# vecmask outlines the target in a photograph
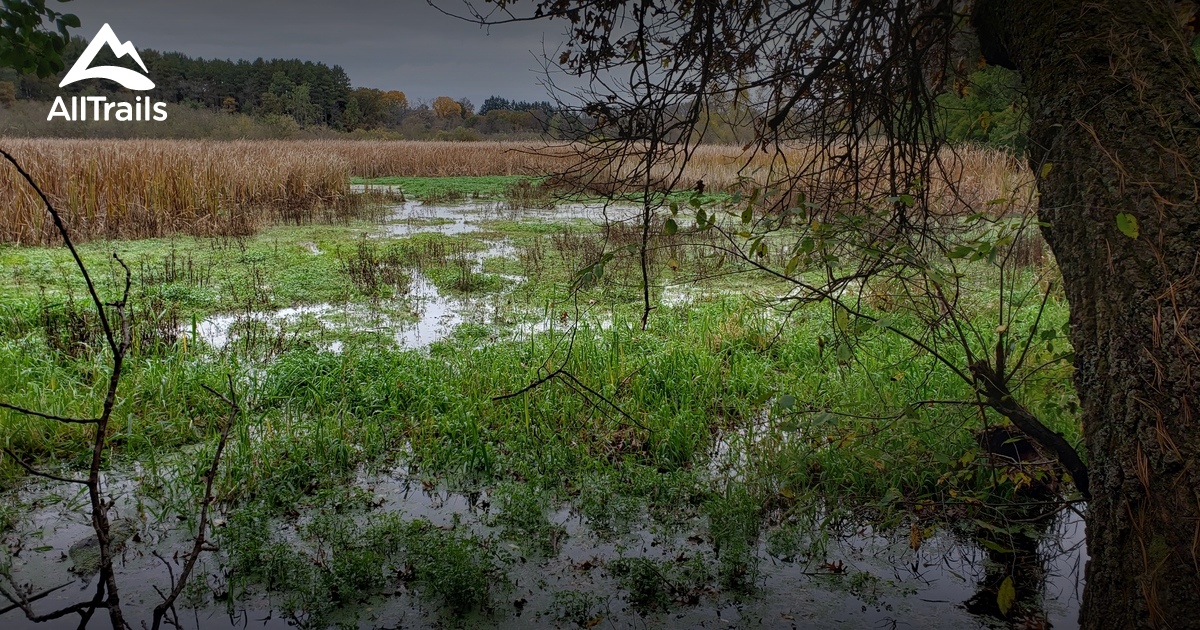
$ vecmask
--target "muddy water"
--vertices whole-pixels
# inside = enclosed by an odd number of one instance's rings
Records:
[[[748,593],[709,590],[692,604],[670,606],[667,611],[636,611],[606,566],[618,558],[642,557],[662,561],[700,556],[713,564],[716,552],[703,535],[707,524],[698,520],[667,529],[645,522],[618,536],[606,533],[568,504],[557,507],[550,520],[566,532],[561,544],[549,557],[527,557],[490,524],[495,517],[486,492],[470,495],[441,488],[426,489],[402,467],[381,473],[361,474],[355,484],[378,499],[374,513],[392,512],[445,527],[466,527],[479,536],[493,537],[517,559],[504,567],[514,588],[499,593],[488,616],[454,620],[402,588],[390,596],[373,598],[356,611],[358,627],[428,627],[434,625],[512,628],[574,626],[557,618],[556,592],[574,591],[584,596],[598,628],[982,628],[1011,627],[986,613],[1002,559],[972,539],[970,532],[939,532],[912,550],[908,531],[876,531],[867,526],[828,540],[819,562],[772,552],[767,531],[756,546],[757,575]],[[373,330],[392,337],[399,348],[420,349],[448,337],[463,323],[480,323],[514,339],[560,326],[556,318],[501,306],[508,291],[525,279],[507,276],[505,290],[477,296],[445,295],[418,270],[411,270],[412,284],[403,304],[411,317],[388,315],[366,306],[318,304],[267,311],[214,316],[197,324],[197,336],[216,349],[228,348],[249,321],[276,331],[307,325],[322,331]],[[0,563],[7,563],[14,582],[0,578],[0,588],[37,594],[69,582],[34,605],[40,613],[84,600],[95,592],[95,576],[73,575],[68,550],[91,536],[86,497],[77,488],[32,479],[23,489],[2,499],[28,506],[15,530],[6,534]],[[114,515],[136,521],[136,533],[121,552],[117,567],[125,613],[138,626],[160,599],[155,589],[168,589],[190,538],[179,503],[148,498],[144,484],[167,489],[176,484],[135,469],[112,474],[108,486],[117,498]],[[1055,628],[1074,628],[1086,555],[1081,516],[1068,510],[1054,520],[1031,552],[1035,605]],[[482,221],[526,217],[550,219],[596,219],[603,210],[581,206],[519,212],[501,204],[468,204],[440,207],[409,203],[397,205],[379,233],[400,236],[424,232],[459,234],[483,231]],[[219,553],[207,554],[197,570],[195,607],[181,606],[183,626],[194,628],[292,628],[264,594],[230,603]],[[715,479],[738,477],[745,462],[744,450],[756,447],[770,429],[766,413],[750,425],[719,437],[707,469]],[[71,616],[44,624],[31,624],[18,610],[0,614],[0,628],[75,628],[79,617]],[[512,244],[498,237],[472,256],[477,271],[488,258],[516,258]],[[664,292],[664,302],[678,306],[703,297],[676,286]],[[275,524],[281,534],[295,536],[296,519]],[[108,628],[108,617],[100,610],[89,627]],[[600,316],[595,323],[599,330],[612,323]],[[339,352],[340,342],[330,341],[326,348]]]
[[[680,605],[646,614],[633,610],[604,565],[618,558],[645,558],[666,562],[713,552],[708,545],[690,534],[666,535],[654,529],[636,529],[618,539],[597,534],[586,518],[566,507],[553,514],[550,521],[565,528],[567,538],[554,557],[537,562],[515,562],[508,575],[516,587],[508,598],[525,601],[522,614],[479,621],[493,628],[553,627],[552,618],[540,618],[553,608],[554,593],[569,590],[593,595],[601,628],[648,627],[695,628],[749,627],[790,628],[983,628],[1006,627],[999,619],[970,614],[966,606],[987,578],[986,554],[977,547],[945,532],[925,541],[917,552],[909,547],[908,532],[877,532],[867,528],[829,543],[827,555],[817,565],[771,555],[764,535],[756,551],[760,574],[749,594],[713,594],[694,605]],[[1053,628],[1075,628],[1085,558],[1083,521],[1075,512],[1066,512],[1052,523],[1046,539],[1038,548],[1046,581],[1042,607]],[[469,496],[443,491],[426,492],[399,474],[362,481],[386,498],[382,507],[449,528],[457,521],[474,524],[473,529],[484,535],[497,532],[478,524],[488,502],[488,496]],[[368,609],[380,619],[422,620],[421,611],[408,602],[394,600],[377,603]],[[514,553],[521,553],[517,545],[509,543]],[[837,574],[826,566],[839,566]]]
[[[362,304],[320,304],[296,306],[270,311],[256,311],[215,315],[198,322],[194,332],[199,339],[215,349],[225,350],[250,323],[264,324],[272,335],[307,325],[309,332],[372,331],[391,336],[400,348],[420,349],[447,338],[464,322],[495,328],[497,339],[521,338],[554,328],[554,320],[529,310],[503,305],[511,289],[525,281],[523,276],[498,274],[506,286],[499,292],[467,296],[443,294],[419,269],[409,269],[412,283],[405,298],[382,309]],[[481,231],[483,222],[498,220],[592,221],[624,216],[636,209],[617,207],[599,207],[582,204],[561,204],[550,209],[538,208],[514,209],[501,202],[459,204],[446,206],[407,202],[392,206],[385,220],[381,223],[379,235],[402,237],[420,233],[436,233],[452,236]],[[482,273],[484,260],[495,258],[517,259],[518,251],[506,238],[485,239],[486,249],[465,254],[472,260],[475,273]],[[341,351],[342,343],[337,341],[322,342],[326,350]],[[413,317],[387,315],[401,307]],[[189,335],[193,329],[186,327],[181,332]]]
[[[633,208],[618,206],[603,207],[579,203],[558,204],[551,207],[516,208],[505,202],[478,202],[450,205],[430,205],[419,202],[406,202],[390,207],[382,226],[386,234],[396,236],[406,236],[418,233],[439,233],[447,235],[457,235],[481,231],[483,222],[501,220],[538,220],[559,222],[574,221],[600,221],[606,216],[622,218],[636,212]]]
[[[502,568],[512,588],[495,590],[490,612],[456,620],[397,582],[395,592],[369,599],[340,618],[360,627],[494,627],[498,628],[575,627],[560,620],[564,591],[587,603],[589,619],[602,628],[962,628],[1013,628],[990,615],[971,613],[993,601],[998,570],[1007,560],[974,541],[972,531],[940,531],[912,549],[909,530],[878,530],[866,525],[828,537],[821,553],[806,557],[805,546],[772,546],[773,538],[785,531],[771,525],[763,530],[754,549],[756,574],[749,589],[725,592],[710,582],[694,603],[673,603],[666,609],[637,610],[609,567],[620,558],[644,558],[667,564],[698,557],[713,567],[720,560],[707,533],[708,523],[699,516],[668,524],[635,515],[626,530],[595,523],[569,503],[556,506],[548,516],[564,532],[553,552],[530,554],[495,525],[500,500],[485,489],[471,493],[428,486],[403,466],[388,470],[360,473],[352,484],[373,500],[359,519],[393,513],[407,519],[423,519],[442,529],[464,528],[507,555]],[[148,618],[159,599],[154,588],[167,589],[189,543],[187,500],[160,494],[179,487],[177,473],[185,456],[152,469],[139,467],[110,473],[104,484],[116,498],[113,517],[133,520],[137,533],[120,551],[117,570],[125,614],[133,620]],[[95,576],[73,574],[69,549],[91,536],[86,496],[73,486],[33,479],[11,499],[29,507],[16,529],[5,537],[14,582],[27,593],[39,593],[70,581],[69,585],[36,602],[35,610],[45,612],[84,600],[95,590]],[[1036,586],[1028,600],[1054,628],[1075,628],[1086,553],[1082,520],[1077,512],[1065,511],[1052,520],[1017,574]],[[253,590],[249,597],[232,602],[220,552],[206,554],[196,573],[193,605],[181,606],[185,628],[282,628],[290,625],[268,596]],[[714,481],[739,477],[747,465],[744,451],[762,446],[771,434],[771,415],[763,413],[747,426],[726,432],[716,441],[706,467]],[[299,539],[298,529],[312,517],[305,512],[275,521],[271,528],[283,539]],[[76,627],[77,621],[60,620],[49,625],[32,624],[13,611],[0,615],[0,628]],[[99,614],[90,628],[108,628],[107,618]],[[229,515],[217,514],[218,528]]]
[[[551,514],[549,520],[566,531],[557,550],[543,556],[524,554],[521,547],[490,526],[494,510],[487,492],[469,494],[425,487],[402,467],[381,473],[361,474],[354,484],[376,497],[374,514],[391,512],[446,528],[466,527],[478,536],[491,537],[513,558],[504,567],[512,588],[495,592],[492,612],[458,621],[441,617],[442,612],[401,587],[391,596],[372,598],[355,611],[359,627],[429,627],[439,620],[467,627],[527,628],[556,626],[556,594],[569,590],[586,598],[598,627],[747,628],[1006,628],[996,619],[970,614],[968,608],[993,568],[985,550],[959,536],[944,532],[924,541],[917,552],[910,548],[907,531],[883,532],[866,527],[829,541],[819,562],[771,553],[765,532],[756,550],[758,576],[748,592],[720,592],[710,588],[693,604],[675,604],[664,610],[636,611],[606,566],[617,558],[644,558],[667,562],[699,556],[712,562],[715,552],[703,535],[705,524],[698,520],[676,528],[636,526],[623,535],[600,534],[588,519],[566,505]],[[46,612],[87,599],[95,591],[95,576],[72,575],[66,549],[90,535],[85,498],[73,488],[49,482],[32,482],[16,497],[31,506],[24,519],[5,541],[12,551],[12,578],[25,592],[38,593],[70,581],[69,585],[36,602],[37,612]],[[117,571],[126,618],[147,620],[159,599],[154,588],[168,589],[171,578],[164,560],[178,573],[180,555],[188,546],[188,533],[173,511],[154,515],[161,507],[136,489],[149,478],[132,471],[110,475],[109,487],[117,498],[115,514],[136,521],[136,534],[119,554]],[[1076,513],[1064,512],[1050,527],[1036,551],[1044,581],[1040,607],[1054,628],[1074,628],[1084,561],[1082,521]],[[230,589],[213,553],[198,568],[193,606],[180,606],[185,628],[282,628],[290,625],[261,594],[231,604],[225,599]],[[16,611],[0,615],[0,628],[76,628],[77,617],[48,624],[33,624]],[[276,523],[283,536],[293,535],[301,517]],[[89,627],[104,628],[109,624],[102,611]]]

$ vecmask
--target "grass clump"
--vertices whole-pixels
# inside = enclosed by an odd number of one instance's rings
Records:
[[[339,252],[339,264],[344,275],[348,277],[362,294],[374,297],[390,298],[407,292],[411,281],[410,276],[403,270],[407,267],[404,254],[395,244],[384,248],[371,241],[364,235],[358,242],[352,251],[343,255]]]
[[[606,601],[601,595],[572,590],[554,592],[550,615],[560,624],[582,628],[590,628],[596,626],[603,618],[606,607]]]
[[[231,583],[239,587],[238,598],[259,585],[281,602],[281,607],[291,618],[320,627],[336,616],[354,617],[353,606],[379,595],[408,588],[454,617],[488,609],[495,593],[506,588],[502,558],[492,551],[490,542],[459,530],[443,530],[424,520],[407,521],[394,514],[367,515],[324,511],[313,517],[310,522],[295,529],[296,541],[289,540],[280,530],[284,529],[260,508],[248,508],[237,511],[219,535],[230,560]]]
[[[758,558],[756,553],[761,524],[760,513],[762,502],[752,495],[742,486],[734,485],[723,494],[714,496],[705,503],[703,511],[708,520],[708,529],[712,544],[719,560],[719,576],[724,587],[734,589],[745,589],[751,587],[757,575]]]
[[[552,522],[547,515],[550,505],[551,495],[531,484],[506,483],[497,488],[495,495],[496,514],[492,519],[492,525],[500,528],[504,538],[517,542],[528,553],[552,556],[556,554],[566,536],[565,528]]]
[[[671,560],[656,560],[642,557],[622,558],[609,563],[608,570],[618,581],[632,607],[643,615],[668,608],[671,604],[694,605],[709,591],[713,577],[706,563],[700,555],[688,557],[681,556]]]
[[[424,598],[439,601],[457,615],[488,607],[494,591],[506,588],[507,584],[495,553],[487,542],[462,532],[442,530],[425,521],[412,521],[400,529],[404,543],[404,578],[414,584]]]

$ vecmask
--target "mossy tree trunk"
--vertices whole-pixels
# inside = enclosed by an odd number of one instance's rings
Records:
[[[1096,0],[1082,3],[1048,0],[978,0],[973,20],[988,61],[1017,69],[1026,81],[1032,121],[1030,162],[1038,172],[1050,169],[1040,185],[1043,231],[1059,263],[1071,309],[1071,333],[1093,497],[1087,508],[1088,564],[1081,622],[1083,628],[1200,628],[1200,331],[1200,106],[1200,70],[1187,43],[1189,37],[1170,4],[1161,0]]]

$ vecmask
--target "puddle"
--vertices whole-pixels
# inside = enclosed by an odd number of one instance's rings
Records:
[[[409,201],[390,206],[387,216],[381,226],[386,234],[392,236],[407,236],[419,233],[439,233],[452,236],[482,231],[481,222],[507,220],[571,221],[581,220],[600,221],[607,217],[614,219],[624,218],[638,213],[636,207],[612,206],[606,208],[594,204],[574,203],[563,203],[544,208],[515,208],[503,201],[483,201],[449,205],[435,205],[414,201]]]
[[[487,274],[504,280],[504,287],[497,292],[462,295],[445,295],[420,269],[408,268],[411,279],[408,294],[380,305],[358,304],[323,304],[295,306],[271,311],[257,311],[213,315],[197,323],[194,332],[199,339],[217,350],[224,350],[252,323],[265,325],[270,335],[316,333],[322,338],[340,332],[373,332],[391,336],[400,348],[421,349],[451,336],[459,325],[467,322],[493,328],[492,340],[523,338],[567,326],[567,322],[558,323],[555,318],[532,313],[507,302],[506,298],[516,286],[526,281],[525,276],[499,273]],[[422,232],[433,232],[452,235],[481,230],[476,222],[512,215],[512,211],[496,207],[503,204],[474,204],[454,206],[433,206],[410,202],[396,206],[396,212],[383,226],[389,234],[402,236]],[[517,259],[519,251],[508,238],[484,240],[485,249],[462,253],[471,262],[473,273],[484,273],[484,261],[496,258]],[[578,204],[557,207],[551,210],[522,210],[516,213],[522,216],[544,216],[552,219],[601,217],[604,209]],[[344,345],[340,340],[322,340],[318,344],[332,352],[340,352]],[[192,327],[184,326],[179,332],[189,334]],[[398,312],[406,312],[410,317],[398,316]],[[597,322],[602,330],[608,327],[602,322]]]
[[[387,302],[386,309],[364,304],[322,304],[291,307],[277,310],[215,315],[198,322],[195,331],[200,340],[218,350],[224,350],[241,338],[250,322],[267,326],[269,339],[284,334],[317,334],[319,346],[333,352],[340,352],[344,345],[342,341],[324,339],[340,332],[367,332],[391,337],[401,349],[421,349],[450,337],[461,324],[471,323],[493,328],[495,340],[517,338],[552,329],[549,319],[530,320],[531,316],[503,299],[512,287],[524,281],[525,277],[508,274],[491,274],[503,279],[508,286],[498,293],[462,296],[446,295],[420,271],[408,269],[411,279],[408,293],[403,299]],[[480,271],[483,260],[511,245],[500,243],[490,250],[472,254],[476,272]],[[192,329],[185,326],[180,332],[190,333]],[[408,316],[401,316],[393,313],[404,311]]]
[[[0,589],[12,594],[14,584],[27,594],[50,593],[31,603],[35,614],[46,614],[90,599],[96,592],[98,574],[77,574],[72,549],[95,536],[90,521],[90,504],[84,487],[32,479],[4,498],[28,506],[17,525],[3,537],[0,566],[6,563],[12,579],[0,576]],[[156,589],[167,591],[183,566],[180,559],[191,547],[192,539],[184,520],[168,509],[160,520],[153,515],[154,506],[138,493],[141,482],[151,482],[139,465],[128,471],[103,474],[102,483],[109,498],[114,499],[109,521],[128,523],[134,534],[116,552],[115,564],[123,611],[135,628],[144,620],[149,622],[154,607],[161,599]],[[216,606],[191,610],[180,607],[185,626],[217,629],[253,627],[280,629],[290,627],[284,619],[273,617],[268,602],[251,600],[233,615]],[[64,629],[81,627],[80,618],[74,614],[41,623],[30,622],[19,609],[8,610],[10,601],[0,594],[0,628],[11,629]],[[218,569],[209,553],[198,561],[193,582],[202,584]],[[99,629],[112,627],[106,610],[100,608],[86,627]]]
[[[1008,627],[996,618],[971,613],[973,601],[995,597],[983,589],[1003,563],[965,535],[942,531],[925,540],[916,552],[909,547],[908,531],[879,532],[867,527],[828,541],[820,558],[785,552],[771,542],[781,530],[763,531],[754,550],[749,590],[720,589],[711,576],[691,603],[672,603],[665,609],[636,609],[614,573],[612,564],[620,558],[646,558],[669,568],[698,557],[714,571],[720,560],[708,536],[706,520],[696,517],[666,528],[641,521],[623,534],[600,533],[587,518],[568,504],[550,511],[548,520],[563,532],[554,551],[530,554],[521,537],[507,537],[495,523],[499,500],[485,491],[466,493],[424,484],[401,467],[382,473],[360,473],[353,484],[375,497],[370,515],[394,513],[405,519],[422,519],[443,530],[463,528],[509,554],[501,566],[513,588],[494,592],[494,609],[485,617],[475,616],[469,627],[573,627],[559,619],[564,593],[590,603],[589,617],[603,617],[598,627],[721,627],[992,628]],[[32,506],[5,542],[11,549],[17,536],[25,543],[11,565],[15,582],[36,593],[75,578],[74,583],[37,602],[34,609],[44,612],[89,598],[95,586],[69,573],[65,550],[92,531],[84,515],[87,502],[74,488],[33,481],[17,497]],[[1086,556],[1082,518],[1069,510],[1053,521],[1030,554],[1034,564],[1018,579],[1031,580],[1036,607],[1055,628],[1075,628]],[[188,546],[188,533],[169,510],[162,522],[139,518],[136,537],[119,556],[117,575],[126,616],[137,626],[159,600],[153,588],[167,588],[171,578],[160,556],[171,561]],[[198,610],[181,607],[185,628],[282,628],[291,625],[263,594],[255,592],[228,608],[217,600],[229,589],[217,552],[208,554],[197,568]],[[357,606],[358,627],[430,625],[444,614],[402,587],[390,595],[372,598]],[[136,476],[111,475],[117,515],[128,517],[159,506],[135,498]],[[70,616],[61,624],[33,624],[16,611],[0,615],[3,628],[77,628],[79,620]],[[309,517],[304,514],[273,526],[283,538],[292,538]],[[100,612],[91,627],[108,628],[107,617]],[[816,531],[802,531],[797,535],[820,537]]]
[[[707,534],[708,523],[700,516],[666,526],[643,518],[618,535],[593,522],[570,504],[557,506],[548,517],[564,534],[554,553],[531,557],[494,525],[497,508],[486,490],[471,494],[425,485],[402,467],[381,473],[361,473],[353,484],[376,498],[370,514],[395,513],[406,519],[426,519],[439,528],[463,527],[479,537],[490,537],[515,560],[502,566],[513,588],[499,594],[491,614],[469,619],[471,627],[574,627],[561,617],[564,592],[587,604],[587,622],[599,628],[660,627],[921,628],[925,629],[1006,627],[1000,620],[976,613],[996,598],[986,590],[1005,561],[970,538],[970,532],[940,531],[912,550],[908,530],[879,532],[867,527],[824,542],[825,553],[815,560],[779,551],[780,529],[762,532],[751,552],[756,569],[749,592],[724,590],[711,583],[690,603],[647,612],[635,610],[611,569],[619,558],[641,558],[672,564],[699,557],[714,571],[720,560]],[[323,336],[342,331],[371,331],[391,337],[400,348],[420,349],[448,337],[462,324],[475,323],[491,327],[497,339],[517,339],[582,323],[598,332],[612,327],[611,314],[584,313],[582,322],[508,303],[507,296],[525,278],[505,274],[506,287],[495,293],[463,296],[443,294],[421,271],[412,268],[409,294],[387,306],[316,304],[269,311],[216,315],[196,324],[196,335],[216,350],[230,347],[249,323],[264,324],[272,333],[307,331]],[[11,569],[15,583],[35,594],[72,578],[67,549],[93,533],[84,515],[88,501],[76,489],[31,479],[12,499],[30,507],[3,542],[12,550]],[[189,540],[184,520],[138,496],[139,468],[111,478],[117,516],[138,518],[137,535],[120,556],[117,570],[126,614],[136,628],[159,600],[154,588],[167,589]],[[1086,559],[1082,519],[1075,512],[1063,512],[1023,558],[1033,565],[1020,579],[1023,592],[1032,593],[1033,606],[1056,628],[1075,628]],[[452,235],[480,231],[482,221],[513,218],[598,219],[602,210],[582,205],[561,205],[552,210],[513,210],[498,202],[442,206],[400,203],[382,227],[393,236],[433,231]],[[217,554],[207,554],[198,568],[199,610],[181,609],[184,628],[283,628],[292,626],[262,593],[228,605],[221,597],[229,591]],[[714,480],[745,475],[747,452],[770,447],[778,433],[768,412],[717,438],[707,469]],[[400,588],[395,594],[370,599],[356,607],[358,627],[427,627],[442,617],[435,607]],[[44,612],[88,598],[94,586],[77,577],[74,583],[37,602],[36,609]],[[515,258],[518,252],[510,241],[488,240],[486,249],[467,254],[478,272],[489,258]],[[30,624],[18,610],[0,614],[2,628],[75,628],[80,621],[72,615],[48,624]],[[667,286],[662,293],[662,304],[685,306],[708,295],[685,286]],[[293,537],[302,516],[275,524],[281,535]],[[100,610],[90,627],[107,628],[108,618]],[[341,352],[342,341],[324,340],[327,350]],[[821,537],[817,531],[795,531],[797,537]],[[156,553],[174,563],[170,571]]]
[[[418,202],[407,202],[390,208],[390,213],[382,226],[387,234],[393,236],[408,236],[419,233],[438,233],[450,236],[459,235],[479,231],[479,226],[474,222],[476,216],[472,206],[427,206]]]
[[[465,300],[452,298],[442,295],[433,282],[419,272],[413,272],[410,288],[410,297],[415,304],[415,310],[418,318],[415,323],[402,327],[395,331],[394,337],[400,346],[406,348],[421,348],[448,337],[458,325],[464,321]]]

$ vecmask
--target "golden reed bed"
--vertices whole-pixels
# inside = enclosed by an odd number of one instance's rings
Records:
[[[0,139],[0,145],[16,157],[62,212],[77,240],[157,237],[178,233],[200,235],[247,234],[271,222],[327,219],[351,213],[356,203],[349,186],[350,177],[411,176],[427,177],[549,174],[567,167],[572,161],[564,147],[540,150],[528,144],[507,142],[275,141]],[[0,166],[0,242],[32,244],[58,242],[51,222],[35,193],[8,164]],[[966,199],[956,202],[972,204],[1010,195],[1030,179],[1006,155],[979,149],[958,150],[954,177]],[[738,183],[740,176],[761,177],[769,162],[761,156],[748,160],[737,147],[702,146],[696,152],[680,180],[688,185],[702,179],[711,191]]]

